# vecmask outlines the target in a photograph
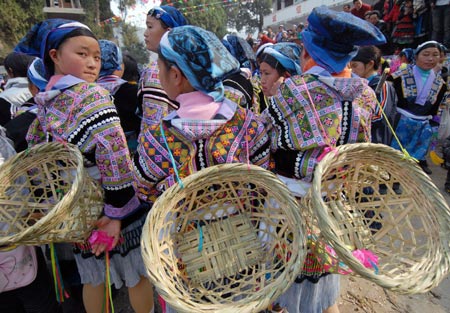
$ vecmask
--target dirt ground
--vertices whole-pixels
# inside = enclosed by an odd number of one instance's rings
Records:
[[[353,276],[341,276],[341,295],[338,301],[339,308],[341,313],[350,313],[354,312],[363,313],[391,313],[395,312],[404,313],[446,313],[450,312],[450,278],[448,277],[442,281],[440,285],[431,291],[423,294],[409,295],[402,295],[386,290],[371,282],[361,278]],[[431,177],[433,181],[440,189],[449,204],[450,202],[450,196],[446,194],[443,188],[446,175],[446,170],[430,163],[430,167],[433,171]],[[114,300],[116,312],[121,313],[132,313],[133,311],[129,305],[126,291],[123,287],[117,294]],[[156,312],[161,313],[160,308],[156,306]]]

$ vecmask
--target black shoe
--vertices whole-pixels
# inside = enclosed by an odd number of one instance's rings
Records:
[[[426,174],[431,175],[432,173],[431,169],[428,166],[428,164],[426,160],[420,160],[419,163],[419,165]]]

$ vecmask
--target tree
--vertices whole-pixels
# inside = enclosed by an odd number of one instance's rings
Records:
[[[235,6],[230,6],[227,8],[228,22],[228,27],[234,28],[238,31],[244,30],[248,33],[253,33],[255,30],[262,31],[263,27],[264,20],[264,16],[271,14],[272,4],[272,0],[254,0],[252,1],[243,1],[239,5]]]
[[[178,9],[189,20],[189,24],[199,26],[216,34],[221,39],[227,32],[226,25],[227,27],[227,16],[222,1],[218,1],[192,0],[186,1],[164,1],[160,4],[172,5]]]
[[[135,26],[129,24],[123,23],[122,26],[123,41],[123,45],[122,50],[126,51],[135,58],[138,63],[143,64],[148,63],[149,57],[149,53],[145,46],[145,44],[141,41],[139,39],[137,35],[137,30]]]
[[[19,1],[6,0],[1,1],[0,10],[0,29],[2,30],[0,33],[0,52],[2,56],[4,56],[9,53],[22,37],[27,33],[31,26],[43,19],[43,1],[39,0]]]

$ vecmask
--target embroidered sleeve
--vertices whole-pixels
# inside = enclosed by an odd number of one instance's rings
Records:
[[[36,118],[32,123],[29,128],[26,136],[26,140],[28,144],[29,147],[39,143],[45,142],[45,135],[43,131],[42,127],[38,119]]]
[[[135,195],[133,176],[129,151],[123,131],[121,127],[119,118],[111,97],[107,91],[101,88],[94,88],[85,91],[78,107],[82,108],[77,118],[76,123],[71,124],[73,128],[70,133],[69,142],[76,142],[82,152],[88,152],[95,151],[95,161],[101,176],[101,183],[105,193],[105,213],[108,217],[120,219],[125,217],[134,211],[140,203]]]

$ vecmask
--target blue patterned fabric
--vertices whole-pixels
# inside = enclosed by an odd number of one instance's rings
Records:
[[[159,49],[159,54],[169,62],[176,65],[183,73],[195,89],[209,95],[216,101],[220,101],[223,99],[224,89],[222,81],[226,76],[239,71],[240,67],[239,63],[229,52],[215,34],[196,26],[182,26],[174,28],[170,31],[165,33],[161,39]]]
[[[299,45],[289,42],[280,42],[266,48],[263,53],[268,54],[275,58],[291,75],[300,75],[301,73],[300,60],[300,56],[302,49]]]
[[[99,76],[101,77],[103,76],[112,74],[115,70],[122,70],[121,65],[123,61],[121,49],[113,42],[108,40],[101,39],[99,42],[101,53],[101,68]]]
[[[386,43],[386,38],[379,29],[372,24],[349,13],[333,11],[322,4],[322,6],[314,8],[308,18],[308,27],[301,33],[304,46],[315,62],[327,70],[331,73],[340,73],[348,63],[357,53],[357,46],[372,45],[380,45]]]
[[[395,131],[399,140],[403,147],[407,150],[410,155],[418,160],[424,160],[431,142],[432,132],[433,134],[432,128],[428,120],[418,120],[402,115],[401,116]],[[392,140],[391,147],[392,147],[400,151],[400,147],[397,140]]]
[[[242,38],[235,35],[226,35],[222,41],[222,42],[230,53],[237,59],[242,67],[252,69],[252,64],[254,65],[256,62],[256,56],[252,48],[245,39]]]
[[[38,87],[39,91],[45,91],[46,86],[48,82],[48,79],[46,74],[45,67],[43,62],[40,58],[36,58],[30,65],[27,72],[27,76],[30,81],[37,87]]]
[[[79,22],[65,19],[48,19],[34,25],[30,31],[21,39],[14,49],[14,51],[23,53],[39,57],[44,60],[45,53],[51,49],[58,47],[64,37],[73,30],[79,28],[85,28],[90,30],[87,26]]]
[[[159,7],[158,6],[154,7],[148,11],[148,15],[155,17],[155,18],[160,20],[167,26],[171,28],[187,25],[188,23],[187,21],[180,11],[179,11],[175,8],[171,6],[165,5]]]

